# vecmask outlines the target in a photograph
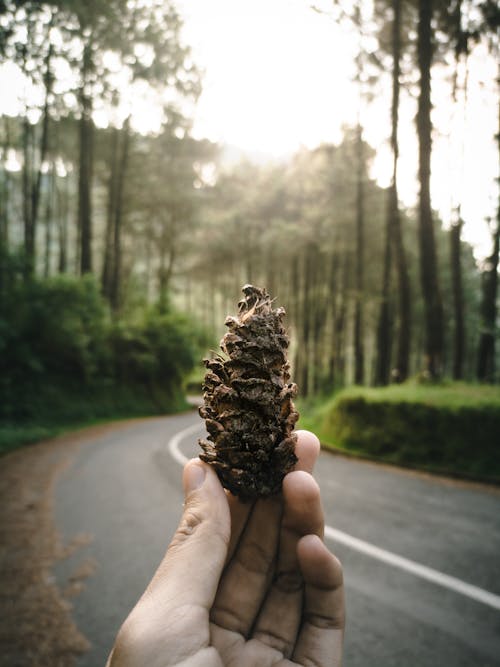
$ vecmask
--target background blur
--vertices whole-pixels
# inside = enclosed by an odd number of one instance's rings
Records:
[[[0,0],[0,451],[5,452],[72,427],[115,418],[173,413],[186,407],[186,393],[201,394],[202,356],[217,348],[226,314],[234,314],[243,283],[262,285],[286,308],[294,378],[299,385],[302,425],[314,429],[334,451],[489,483],[499,483],[500,371],[498,337],[500,31],[500,10],[494,0],[252,0],[64,0],[42,1]],[[466,524],[488,534],[491,550],[498,541],[498,497]],[[460,648],[432,664],[493,664],[492,633],[481,642],[487,652],[460,663]],[[489,554],[482,587],[493,591],[495,567]],[[395,654],[381,656],[379,664],[403,664]],[[476,532],[459,544],[478,545]],[[457,506],[443,501],[452,516]],[[466,582],[476,577],[464,568]]]
[[[498,10],[496,3],[464,1],[425,3],[396,2],[328,3],[312,6],[302,1],[263,3],[152,2],[2,2],[1,15],[1,277],[1,292],[4,300],[31,298],[25,290],[68,290],[95,290],[95,305],[126,327],[154,303],[160,313],[173,308],[188,314],[214,341],[244,282],[263,284],[287,307],[294,343],[296,374],[304,396],[350,384],[385,384],[423,371],[434,377],[494,380],[494,340],[498,247]]]

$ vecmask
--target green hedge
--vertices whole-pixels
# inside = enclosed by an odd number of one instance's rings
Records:
[[[18,442],[33,440],[38,433],[52,434],[62,425],[78,424],[111,418],[166,413],[186,406],[183,389],[184,380],[200,358],[205,341],[203,333],[186,317],[173,311],[161,312],[156,308],[144,308],[126,319],[115,320],[101,295],[96,280],[90,276],[80,278],[65,276],[25,281],[13,272],[9,284],[0,284],[0,451],[11,448]]]
[[[419,387],[412,386],[381,389],[353,389],[340,393],[330,405],[323,409],[318,431],[325,442],[349,451],[385,461],[431,470],[445,472],[500,482],[500,390],[496,388],[458,385]]]

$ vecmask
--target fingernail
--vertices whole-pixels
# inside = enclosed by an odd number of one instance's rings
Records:
[[[186,468],[184,478],[184,486],[186,495],[197,489],[201,487],[205,479],[206,473],[205,469],[201,463],[193,463]]]

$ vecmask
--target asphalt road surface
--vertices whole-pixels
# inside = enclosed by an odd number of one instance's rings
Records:
[[[500,666],[500,493],[496,490],[421,475],[322,453],[315,474],[320,484],[327,523],[327,541],[344,565],[348,614],[344,665],[348,667],[489,667]],[[80,667],[103,667],[117,630],[150,579],[178,523],[182,507],[181,458],[197,455],[196,439],[203,433],[200,418],[195,413],[138,422],[130,427],[102,435],[81,447],[71,466],[61,475],[55,491],[55,519],[66,542],[79,533],[89,534],[89,543],[56,567],[56,577],[62,584],[80,564],[92,560],[97,567],[74,602],[73,617],[93,648],[78,660]]]

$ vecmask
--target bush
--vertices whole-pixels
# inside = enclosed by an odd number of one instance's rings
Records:
[[[105,353],[106,341],[107,313],[95,282],[90,276],[80,280],[67,276],[60,276],[42,281],[34,281],[17,285],[3,301],[0,319],[0,369],[1,373],[0,388],[0,418],[24,418],[30,415],[34,404],[39,403],[50,390],[52,386],[81,387],[89,384],[100,375],[102,357]]]
[[[319,429],[324,440],[349,451],[365,454],[377,459],[433,470],[485,478],[494,481],[500,481],[500,449],[498,441],[500,430],[500,390],[496,388],[471,386],[458,384],[433,387],[422,387],[406,386],[382,389],[353,389],[340,393],[324,413]]]
[[[155,310],[151,310],[142,321],[134,324],[120,323],[114,326],[111,335],[111,341],[113,364],[113,372],[119,383],[126,385],[141,385],[149,390],[153,398],[161,403],[172,400],[177,401],[185,378],[192,369],[200,355],[198,343],[199,334],[189,319],[176,313],[162,314]]]
[[[182,390],[183,381],[201,354],[198,345],[201,335],[187,318],[172,312],[165,314],[152,310],[133,322],[125,321],[113,322],[106,304],[100,294],[98,284],[92,276],[81,278],[59,276],[45,280],[22,281],[15,278],[1,294],[0,323],[0,422],[5,427],[17,427],[22,424],[46,425],[104,418],[108,416],[128,416],[171,411],[185,405]]]

